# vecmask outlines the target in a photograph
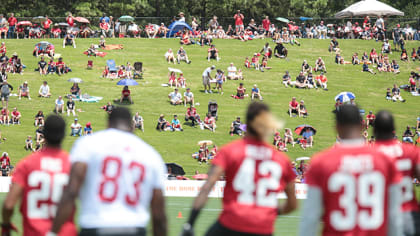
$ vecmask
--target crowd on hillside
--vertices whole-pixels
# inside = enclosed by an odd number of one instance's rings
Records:
[[[232,19],[232,23],[225,27],[218,23],[218,16],[213,16],[209,22],[198,22],[197,18],[192,17],[190,22],[186,22],[191,26],[191,31],[188,32],[191,38],[203,37],[211,40],[213,38],[229,38],[238,39],[244,41],[251,40],[255,38],[262,38],[271,37],[276,40],[293,43],[298,38],[312,38],[323,39],[335,37],[349,39],[383,39],[386,32],[392,32],[392,36],[393,40],[397,40],[401,37],[407,40],[420,40],[420,29],[414,28],[408,24],[401,26],[398,24],[394,29],[387,29],[385,22],[387,20],[380,17],[373,22],[367,15],[361,22],[349,20],[344,23],[328,23],[321,20],[318,24],[310,20],[299,23],[292,21],[273,23],[267,15],[262,21],[251,19],[245,19],[245,16],[238,10]],[[121,21],[117,18],[104,14],[100,17],[98,22],[90,22],[86,19],[82,17],[74,17],[70,12],[66,17],[65,22],[53,22],[47,15],[40,21],[32,22],[24,20],[19,21],[12,12],[8,16],[0,15],[0,38],[47,38],[51,37],[58,38],[64,38],[69,33],[75,36],[84,38],[104,36],[105,37],[131,37],[162,38],[167,37],[168,27],[165,23],[157,24],[149,23],[145,25],[139,25],[132,21]],[[171,21],[186,21],[184,13],[180,12],[177,19],[175,16]],[[181,37],[183,35],[179,34],[175,36]]]

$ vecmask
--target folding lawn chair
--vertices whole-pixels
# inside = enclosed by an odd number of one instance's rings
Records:
[[[116,79],[118,77],[117,74],[117,69],[115,61],[112,59],[108,60],[107,59],[107,63],[106,61],[109,71],[109,73],[107,78],[114,79]]]

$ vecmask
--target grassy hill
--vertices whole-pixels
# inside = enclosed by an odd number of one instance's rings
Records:
[[[139,111],[145,120],[145,132],[136,131],[137,135],[156,148],[161,154],[166,162],[175,162],[183,165],[189,176],[196,170],[203,172],[207,171],[208,165],[199,165],[190,155],[198,150],[197,141],[207,139],[213,140],[219,146],[237,138],[228,135],[230,123],[238,116],[242,116],[250,99],[235,100],[229,96],[234,93],[240,81],[229,81],[224,84],[224,95],[216,94],[203,94],[201,74],[206,67],[213,65],[225,71],[231,61],[244,71],[244,84],[250,93],[253,84],[258,84],[264,97],[264,101],[270,105],[275,114],[286,122],[286,127],[294,128],[301,124],[309,124],[317,128],[314,147],[306,150],[289,146],[288,155],[293,159],[302,156],[309,156],[333,144],[335,140],[333,108],[335,95],[343,91],[353,91],[357,97],[356,102],[363,109],[377,111],[381,109],[391,110],[395,115],[397,123],[397,133],[400,137],[406,125],[414,126],[416,117],[420,114],[420,98],[412,96],[408,93],[402,91],[402,96],[407,99],[406,103],[386,101],[384,97],[386,88],[391,87],[395,82],[399,85],[407,83],[411,71],[419,67],[419,62],[400,62],[401,73],[397,75],[390,73],[379,73],[375,75],[361,72],[361,66],[345,65],[335,65],[334,55],[327,51],[329,40],[302,40],[302,47],[286,45],[289,50],[289,60],[271,59],[268,65],[274,68],[263,73],[252,69],[245,69],[243,65],[244,58],[260,51],[265,42],[270,42],[272,49],[275,44],[268,40],[255,40],[247,42],[232,40],[214,40],[222,60],[209,62],[205,59],[208,48],[194,45],[185,47],[192,64],[168,65],[164,58],[164,54],[169,47],[176,51],[180,47],[178,39],[107,39],[107,44],[124,44],[124,49],[111,51],[103,58],[89,58],[82,53],[92,43],[98,44],[98,39],[77,39],[77,48],[67,47],[63,49],[61,40],[51,38],[56,47],[56,53],[60,53],[73,72],[60,77],[56,75],[40,76],[38,72],[34,72],[39,59],[32,56],[33,45],[40,40],[5,40],[9,56],[14,52],[18,53],[27,67],[23,75],[9,75],[9,83],[17,89],[24,81],[28,81],[31,90],[32,100],[11,97],[9,107],[18,107],[23,116],[22,125],[0,127],[2,135],[8,139],[0,145],[0,151],[8,151],[14,164],[29,153],[23,149],[27,135],[35,135],[35,128],[33,124],[33,118],[38,110],[43,110],[47,114],[53,110],[55,100],[58,96],[67,94],[72,84],[66,81],[72,77],[81,77],[85,82],[80,85],[83,93],[104,97],[100,103],[76,103],[76,108],[81,108],[84,112],[79,113],[79,120],[83,125],[90,121],[95,131],[105,129],[106,113],[99,107],[120,96],[122,87],[116,85],[116,81],[100,78],[107,59],[115,59],[117,65],[142,61],[145,69],[144,77],[139,86],[131,87],[134,104],[127,106],[134,112]],[[203,118],[207,110],[207,104],[210,99],[218,100],[219,108],[218,128],[215,133],[185,126],[183,132],[159,132],[155,130],[157,118],[162,113],[170,120],[175,113],[183,119],[186,110],[184,106],[170,106],[166,95],[173,90],[160,85],[167,82],[168,66],[181,69],[196,98],[198,112]],[[300,70],[301,63],[305,59],[313,66],[315,61],[320,55],[326,63],[329,91],[317,90],[302,90],[284,87],[281,82],[284,71],[289,70],[294,80]],[[381,44],[374,41],[348,40],[339,40],[345,60],[349,60],[354,52],[361,54],[374,48],[380,51]],[[289,118],[286,111],[292,96],[305,100],[309,113],[309,118]],[[37,98],[37,92],[43,80],[48,81],[54,97],[47,99]],[[68,136],[63,147],[69,151],[76,138]],[[407,42],[407,49],[420,46],[419,42]],[[93,60],[93,70],[86,70],[87,60]],[[390,59],[399,59],[399,53],[390,54]],[[73,117],[66,118],[69,128]],[[185,89],[179,89],[182,94]]]

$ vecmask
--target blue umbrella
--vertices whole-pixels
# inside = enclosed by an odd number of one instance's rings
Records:
[[[354,99],[357,97],[351,92],[342,92],[335,97],[335,101],[340,100],[340,102],[344,103],[349,102],[352,100],[350,99]]]
[[[126,86],[134,86],[139,85],[135,80],[131,79],[123,79],[119,81],[118,80],[117,85]]]
[[[313,18],[311,17],[300,17],[299,19],[302,21],[313,20]]]

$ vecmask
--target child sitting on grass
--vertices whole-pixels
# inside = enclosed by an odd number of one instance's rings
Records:
[[[177,84],[176,75],[174,71],[173,71],[168,74],[169,82],[168,80],[168,85],[172,87],[173,86],[177,87]]]
[[[402,49],[401,55],[400,59],[403,61],[408,61],[408,55],[406,49]]]
[[[246,57],[245,60],[244,64],[246,68],[251,68],[251,64],[248,57]]]
[[[237,89],[237,94],[235,95],[231,94],[233,95],[230,96],[236,99],[245,99],[243,98],[248,97],[248,94],[245,94],[246,90],[246,89],[243,85],[243,83],[240,83],[238,88]]]
[[[372,74],[376,74],[376,72],[375,72],[371,69],[369,67],[367,61],[364,61],[362,72],[368,72]]]
[[[400,69],[399,69],[400,67],[396,61],[394,60],[392,60],[391,69],[391,71],[395,74],[396,74],[400,73]]]
[[[186,86],[186,80],[184,76],[183,77],[183,73],[180,73],[178,79],[177,77],[177,82],[176,86],[179,87],[185,88]]]
[[[417,59],[420,59],[420,57],[416,52],[415,48],[413,48],[412,51],[411,56],[411,60],[412,58],[413,62]],[[419,48],[420,50],[420,47]]]
[[[264,72],[264,69],[267,69],[268,70],[272,68],[267,66],[268,60],[267,56],[264,56],[262,60],[262,63],[260,67],[261,72]]]
[[[251,66],[252,66],[257,70],[259,70],[259,65],[260,67],[259,62],[259,57],[257,53],[254,53],[254,55],[251,60]]]
[[[33,148],[33,144],[32,137],[29,135],[28,135],[26,140],[25,141],[25,150],[29,151],[33,151],[34,150]]]

